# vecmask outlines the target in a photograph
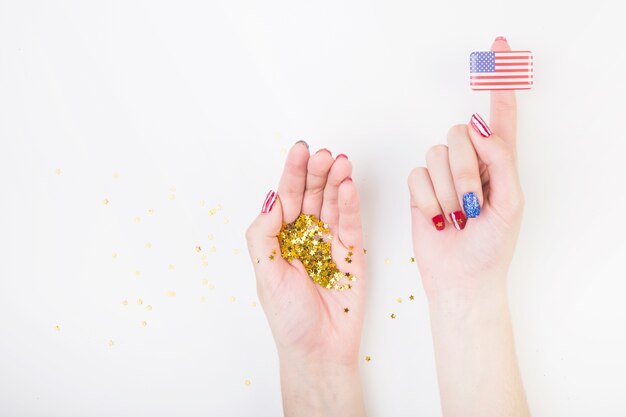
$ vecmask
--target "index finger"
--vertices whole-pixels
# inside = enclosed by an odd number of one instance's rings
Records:
[[[500,136],[506,144],[515,149],[516,145],[516,134],[517,112],[515,92],[512,90],[491,90],[491,105],[490,126],[493,132]],[[491,52],[505,52],[511,50],[506,38],[499,36],[494,41],[491,47]]]

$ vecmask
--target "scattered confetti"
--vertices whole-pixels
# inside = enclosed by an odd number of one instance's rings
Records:
[[[119,172],[114,172],[112,176],[113,176],[113,179],[118,179],[120,175]]]
[[[414,295],[410,295],[409,298],[411,301],[415,299]]]
[[[113,259],[117,258],[118,254],[115,252],[112,253],[112,258],[115,258]]]
[[[143,300],[139,298],[137,301],[138,306],[139,305],[142,305],[143,304]]]
[[[168,270],[172,270],[176,267],[172,264],[169,264],[168,266]]]
[[[232,296],[230,296],[229,299],[230,302],[233,303],[236,301],[236,297]]]
[[[196,246],[195,249],[195,251],[199,253],[202,250],[200,246]]]
[[[231,221],[227,218],[224,218],[223,223],[224,224],[229,224],[230,222]]]
[[[141,324],[144,328],[145,327],[148,325],[147,320],[146,322],[145,320],[141,322]]]
[[[363,252],[365,254],[367,254],[367,251],[364,247]]]
[[[147,305],[146,308],[147,311],[152,311],[153,307],[151,305]]]
[[[145,246],[146,249],[148,249],[152,248],[152,246],[151,242],[146,242],[144,246]]]
[[[147,212],[149,215],[153,215],[154,214],[154,210],[152,209],[148,209]]]
[[[202,285],[207,285],[208,283],[208,279],[204,278],[206,279],[202,279]]]
[[[250,305],[254,308],[257,307],[257,303],[254,301],[252,301]]]
[[[275,255],[269,255],[269,260],[272,261],[275,259]]]
[[[135,217],[134,220],[135,223],[138,224],[141,222],[141,218],[139,217]]]
[[[55,174],[58,176],[60,176],[62,172],[61,169],[57,168],[55,171]]]
[[[402,303],[403,301],[404,300],[400,297],[397,297],[396,300],[397,303]]]
[[[109,200],[106,198],[104,199],[103,199],[102,203],[103,205],[107,205],[109,204]]]
[[[169,199],[173,201],[173,199],[174,201],[176,197],[175,194],[170,194],[169,197]]]
[[[233,249],[233,255],[238,255],[239,253],[239,249]]]
[[[54,329],[57,331],[60,331],[61,329],[60,325],[55,325]]]
[[[391,319],[396,319],[396,314],[394,313],[393,312],[390,316]]]
[[[247,379],[244,381],[244,383],[246,386],[250,386],[251,385],[251,381]]]
[[[208,284],[208,289],[211,290],[215,289],[215,285],[211,283]]]
[[[345,314],[346,312],[346,314],[349,313],[350,309],[347,307],[346,306],[343,310]]]
[[[114,341],[113,340],[109,340],[108,342],[108,346],[111,347],[115,346],[114,345]]]
[[[258,264],[260,263],[260,259],[255,257],[254,260],[255,263]]]
[[[214,238],[213,234],[209,234],[208,236],[208,240],[210,241],[214,239]]]
[[[205,303],[206,299],[203,295],[201,298],[200,296],[200,303],[203,303],[201,304]]]
[[[202,264],[203,267],[207,267],[208,266],[208,262],[207,261],[203,261]]]
[[[330,239],[329,227],[315,216],[302,214],[292,223],[283,225],[278,236],[282,257],[288,260],[299,259],[303,264],[308,274],[314,282],[328,289],[344,290],[351,288],[351,284],[342,284],[341,280],[347,275],[339,271],[336,264],[332,258],[331,244],[325,239]],[[351,258],[346,257],[346,261]]]
[[[415,262],[415,258],[414,257],[410,257],[409,261],[411,262],[409,263],[414,263]]]
[[[176,292],[174,291],[169,291],[165,294],[170,297],[174,297],[176,296]]]
[[[371,362],[372,359],[371,356],[367,355],[366,357],[365,355],[365,361],[367,362]]]
[[[128,304],[128,300],[123,300],[122,303],[123,306],[127,306]]]
[[[137,270],[134,272],[135,276],[139,277],[141,274],[142,273],[138,270]]]
[[[210,251],[212,252],[216,252],[217,249],[215,245],[213,245],[212,247],[211,245]]]

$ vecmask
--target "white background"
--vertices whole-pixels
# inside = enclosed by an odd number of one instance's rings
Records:
[[[282,415],[275,348],[255,292],[255,285],[243,238],[245,228],[259,210],[267,190],[276,186],[286,150],[298,139],[348,155],[355,167],[354,178],[361,192],[371,282],[362,355],[372,355],[372,362],[362,361],[362,377],[370,416],[438,416],[440,412],[426,302],[411,254],[406,176],[432,144],[443,142],[449,125],[466,122],[474,111],[488,115],[488,95],[468,89],[468,56],[472,50],[486,50],[495,35],[506,35],[513,47],[535,51],[535,89],[519,93],[519,159],[527,201],[525,221],[509,279],[519,358],[530,404],[535,416],[624,416],[626,258],[625,119],[626,33],[618,2],[595,1],[582,8],[574,2],[263,1],[0,1],[0,416],[273,416]]]

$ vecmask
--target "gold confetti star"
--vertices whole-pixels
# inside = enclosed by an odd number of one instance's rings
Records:
[[[437,228],[441,228],[443,226],[443,222],[437,222],[436,225]]]
[[[114,341],[113,340],[109,340],[108,342],[108,346],[111,347],[115,346],[114,345]]]
[[[115,252],[112,253],[112,258],[115,259],[117,258],[118,254]]]
[[[214,253],[215,251],[216,253],[217,249],[215,245],[213,245],[212,247],[211,245],[210,251]]]
[[[152,311],[153,309],[154,308],[150,305],[147,305],[146,308],[147,311]]]
[[[208,266],[208,262],[207,261],[203,261],[202,264],[203,267],[207,267]]]
[[[172,264],[169,264],[168,266],[168,270],[172,270],[176,267]]]
[[[122,303],[123,306],[127,306],[128,304],[128,300],[123,300]]]
[[[139,217],[135,217],[134,220],[135,223],[138,224],[141,222],[141,218]]]
[[[207,238],[208,238],[209,242],[210,241],[214,239],[214,235],[213,234],[209,234]]]
[[[409,298],[411,301],[415,299],[414,295],[410,295]]]
[[[415,262],[415,258],[414,257],[410,257],[409,261],[410,263],[414,263]]]
[[[148,325],[147,320],[146,322],[145,320],[141,322],[141,324],[144,328],[145,327]]]
[[[367,254],[367,251],[364,247],[363,251],[364,255]]]
[[[172,201],[175,200],[176,196],[175,194],[170,194],[168,198]]]
[[[142,273],[138,270],[137,270],[134,272],[135,276],[139,277],[141,274]]]
[[[387,265],[391,264],[391,260],[388,258],[387,257],[384,261],[385,264]]]
[[[251,385],[251,381],[247,379],[244,381],[244,383],[246,386],[250,386]]]
[[[103,199],[102,203],[103,205],[107,205],[109,204],[109,200],[106,198],[104,199]]]
[[[148,249],[152,248],[152,246],[151,242],[146,242],[144,246],[147,250]]]
[[[199,253],[202,250],[200,246],[196,246],[195,249],[195,251]]]
[[[230,296],[229,299],[230,302],[233,303],[237,300],[236,299],[234,296]]]
[[[120,176],[119,172],[114,172],[112,175],[113,179],[118,179]]]
[[[343,310],[345,314],[346,312],[346,314],[349,313],[350,309],[347,307],[346,306]]]
[[[283,225],[278,236],[282,258],[289,260],[298,259],[302,262],[310,278],[320,286],[330,289],[343,290],[351,288],[350,284],[341,282],[348,276],[340,271],[332,257],[331,243],[329,241],[332,237],[330,233],[329,226],[313,215],[301,214],[293,223]],[[351,258],[345,257],[346,262],[351,263]]]
[[[201,304],[205,303],[206,299],[203,295],[201,298],[200,296],[200,303],[203,303]]]
[[[57,168],[55,171],[55,174],[58,176],[60,176],[62,172],[61,169]]]
[[[254,301],[253,301],[250,303],[251,307],[255,308],[257,305],[258,304]]]
[[[275,257],[274,255],[269,255],[269,260],[272,261],[276,258]]]
[[[215,285],[211,283],[208,284],[208,289],[211,290],[215,289]]]
[[[258,264],[260,263],[260,259],[255,257],[254,260],[255,263]]]
[[[238,255],[239,253],[239,249],[233,249],[233,255]]]
[[[394,313],[393,312],[390,316],[391,319],[396,319],[396,314]]]
[[[152,209],[148,209],[147,212],[149,215],[153,215],[154,214],[154,210]]]
[[[143,303],[143,301],[140,297],[137,301],[138,306],[139,305],[142,305]]]
[[[224,218],[223,223],[224,224],[229,224],[230,222],[231,221],[227,218]]]
[[[403,301],[401,297],[397,297],[396,300],[397,303],[402,303]]]
[[[371,356],[367,355],[366,357],[365,355],[365,361],[367,362],[371,362],[372,359]]]
[[[208,279],[204,278],[206,279],[202,279],[202,285],[207,285],[208,283]]]
[[[55,325],[54,329],[57,331],[60,331],[61,329],[60,325]]]
[[[168,291],[166,294],[167,296],[172,297],[176,297],[176,291]]]

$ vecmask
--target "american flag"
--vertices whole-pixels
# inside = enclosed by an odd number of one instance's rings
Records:
[[[470,85],[473,90],[524,90],[531,89],[533,84],[533,55],[531,51],[511,51],[507,52],[472,52],[470,56]]]

